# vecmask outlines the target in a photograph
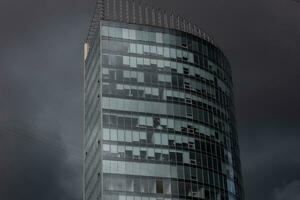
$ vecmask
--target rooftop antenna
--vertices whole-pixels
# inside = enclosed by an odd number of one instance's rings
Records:
[[[148,8],[149,10],[147,3],[145,6],[145,16],[146,24],[149,24],[149,12]]]
[[[165,9],[163,14],[164,18],[164,26],[168,28],[169,27],[168,20],[168,15]]]
[[[126,22],[129,23],[129,2],[130,1],[126,0]]]
[[[143,23],[142,18],[142,6],[140,2],[138,6],[139,16],[139,23],[142,24]]]
[[[161,11],[159,8],[157,13],[158,17],[157,15],[158,22],[158,26],[162,26],[162,20]]]
[[[156,23],[156,18],[155,14],[156,16],[155,9],[153,6],[151,10],[152,21],[152,25],[154,25],[155,27]]]
[[[119,1],[120,7],[120,20],[122,23],[123,19],[123,0],[121,0]]]
[[[108,20],[110,17],[110,5],[109,0],[105,0],[106,4],[106,16]]]
[[[170,28],[175,28],[174,14],[173,10],[171,13],[170,20]]]
[[[116,8],[117,4],[116,6],[116,0],[113,0],[113,16],[114,20],[117,20],[117,13]]]
[[[182,18],[182,21],[183,31],[186,32],[186,22],[185,18]]]
[[[133,19],[133,23],[136,23],[136,5],[134,0],[132,0],[132,5],[133,13],[132,11]]]
[[[180,17],[181,16],[177,15],[177,20],[176,21],[177,25],[176,23],[177,27],[175,27],[179,30],[180,30],[180,26],[181,28],[180,23]]]

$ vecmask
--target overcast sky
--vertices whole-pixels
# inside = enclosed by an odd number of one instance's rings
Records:
[[[82,200],[81,180],[82,110],[82,74],[83,42],[87,33],[90,17],[96,0],[0,0],[0,174],[0,199],[11,200],[29,199],[34,200]],[[300,3],[290,0],[151,0],[152,4],[165,8],[172,8],[180,14],[189,18],[211,34],[227,55],[232,65],[235,89],[235,97],[244,181],[247,200],[300,200],[300,92],[299,88],[300,64]]]

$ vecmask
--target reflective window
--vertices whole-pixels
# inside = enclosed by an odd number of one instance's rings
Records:
[[[102,52],[99,45],[91,51],[95,58],[88,60],[86,77],[87,81],[86,86],[86,145],[85,169],[86,189],[90,195],[87,200],[91,199],[98,192],[92,188],[103,178],[104,183],[103,199],[108,200],[136,200],[209,199],[219,200],[224,199],[237,199],[241,192],[238,184],[240,180],[238,172],[234,171],[233,162],[238,166],[237,156],[229,151],[233,149],[235,130],[232,108],[232,87],[228,61],[217,47],[189,34],[173,30],[161,30],[154,27],[128,25],[103,22],[105,25],[101,27],[102,40]],[[103,162],[94,161],[100,156],[99,146],[102,150]],[[102,164],[103,174],[98,174]]]

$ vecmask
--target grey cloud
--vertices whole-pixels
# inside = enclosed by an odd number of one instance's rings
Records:
[[[1,127],[0,132],[1,141],[0,152],[1,161],[0,168],[1,172],[0,189],[0,199],[7,199],[11,200],[18,199],[37,199],[50,200],[55,199],[59,200],[70,199],[80,199],[80,180],[75,178],[75,174],[79,174],[81,170],[80,164],[68,163],[67,156],[61,145],[55,143],[50,140],[41,139],[40,135],[44,134],[42,130],[37,130],[24,126],[21,128],[12,128],[10,124],[9,126],[5,128]],[[68,167],[70,165],[74,166],[72,168]],[[66,186],[72,186],[72,189]],[[19,123],[17,127],[21,127]]]
[[[0,133],[0,171],[7,175],[0,182],[0,199],[41,199],[81,199],[81,171],[80,150],[82,142],[82,45],[87,32],[89,20],[95,0],[50,0],[40,1],[36,0],[18,1],[0,0],[0,22],[1,26],[0,37],[0,125],[6,125],[18,135],[20,127],[25,127],[27,134],[37,137],[43,136],[47,143],[27,139],[21,136]],[[278,198],[288,190],[281,183],[290,183],[294,180],[300,180],[299,168],[300,162],[296,157],[299,153],[299,106],[300,96],[298,91],[299,83],[299,58],[300,47],[299,4],[288,0],[258,0],[240,1],[228,0],[224,1],[214,0],[205,1],[191,0],[182,1],[166,0],[149,0],[150,4],[154,4],[168,9],[172,8],[201,26],[211,34],[224,50],[231,62],[233,70],[240,139],[247,200],[273,200],[275,187]],[[22,125],[11,122],[20,121]]]
[[[240,1],[229,0],[223,1],[197,1],[190,0],[186,1],[179,1],[173,5],[180,14],[186,16],[209,32],[222,47],[231,62],[233,71],[235,87],[236,103],[239,121],[246,122],[252,121],[273,120],[274,123],[290,121],[292,116],[296,118],[299,105],[300,95],[290,91],[296,91],[298,86],[298,65],[300,58],[298,55],[300,43],[299,37],[300,33],[299,19],[300,17],[299,6],[290,0]],[[162,4],[166,9],[171,1],[154,1],[157,5]],[[294,124],[299,120],[299,116],[297,119],[292,119]]]
[[[280,187],[283,182],[289,182],[295,179],[300,179],[300,173],[298,169],[300,168],[300,159],[298,158],[300,141],[298,138],[299,126],[294,127],[285,125],[286,126],[272,124],[272,126],[268,125],[262,125],[249,127],[241,129],[241,132],[245,135],[241,141],[241,147],[242,164],[244,175],[246,192],[248,199],[257,199],[272,200],[274,199],[273,194],[274,188]]]
[[[84,6],[82,1],[31,1],[17,2],[1,1],[1,10],[0,14],[1,30],[7,30],[0,32],[1,51],[0,58],[0,138],[0,168],[2,176],[0,183],[0,199],[16,200],[21,199],[55,199],[59,200],[72,199],[81,199],[82,185],[81,145],[82,115],[81,80],[82,56],[81,49],[88,25],[89,8]]]
[[[289,183],[281,188],[277,188],[274,193],[274,200],[299,200],[300,198],[300,180],[296,180]]]

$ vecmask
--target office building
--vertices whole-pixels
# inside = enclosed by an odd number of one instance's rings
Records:
[[[228,61],[221,50],[211,37],[189,21],[172,13],[144,5],[140,2],[127,0],[99,0],[94,13],[88,37],[85,44],[84,67],[84,182],[84,200],[176,200],[183,199],[216,200],[244,200],[238,142],[235,123],[231,69]]]

